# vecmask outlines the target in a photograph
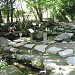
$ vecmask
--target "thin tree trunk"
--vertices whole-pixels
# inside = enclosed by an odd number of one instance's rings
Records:
[[[7,23],[9,23],[9,4],[8,0],[7,1]]]
[[[41,8],[37,8],[36,6],[34,7],[36,11],[40,22],[44,21],[43,20],[42,13],[42,9]]]
[[[13,3],[16,1],[14,0],[10,0],[11,8],[11,24],[13,24],[13,11],[14,13]]]
[[[11,18],[11,24],[13,24],[13,4],[12,0],[10,0],[11,8],[11,14],[10,12]]]
[[[0,9],[0,23],[3,23],[1,11]]]

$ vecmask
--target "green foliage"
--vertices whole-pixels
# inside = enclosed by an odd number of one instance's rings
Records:
[[[27,8],[29,9],[30,13],[28,14],[34,14],[36,21],[38,19],[42,21],[42,17],[44,12],[45,11],[49,10],[50,12],[50,16],[54,19],[61,21],[65,21],[63,20],[67,21],[71,21],[75,19],[75,8],[74,10],[75,4],[75,0],[22,0],[25,1],[27,4]],[[11,8],[10,4],[11,6],[10,0],[1,0],[0,2],[1,4],[0,5],[0,9],[2,12],[2,17],[7,17],[8,10],[10,12],[11,12]],[[25,10],[21,9],[23,10],[18,10],[18,7],[17,9],[16,7],[17,10],[14,11],[14,17],[19,18],[19,17],[23,17],[24,13],[25,15]],[[21,3],[23,1],[21,0],[15,0]],[[10,5],[7,5],[7,1],[8,1],[8,4]]]
[[[7,63],[5,60],[1,60],[0,63],[0,70],[5,69],[8,64]]]
[[[60,20],[61,18],[61,20],[70,21],[75,19],[75,8],[74,10],[75,4],[75,0],[24,0],[27,2],[27,6],[30,10],[31,8],[31,11],[35,11],[32,9],[35,9],[36,6],[38,10],[39,7],[43,9],[41,10],[50,10],[50,13],[52,17]],[[43,12],[42,11],[42,13],[43,13]]]

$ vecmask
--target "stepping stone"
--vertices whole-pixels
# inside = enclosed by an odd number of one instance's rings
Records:
[[[20,38],[12,41],[17,42],[22,42],[26,41],[26,38],[24,37],[22,37]]]
[[[31,61],[31,58],[35,57],[33,56],[35,55],[23,54],[15,54],[14,57],[15,58],[18,60],[26,61],[27,60]]]
[[[3,37],[0,37],[0,42],[1,46],[7,46],[9,42],[10,42],[12,41]]]
[[[57,44],[54,46],[64,49],[75,49],[75,43],[63,43],[59,44]]]
[[[56,43],[57,42],[53,40],[49,41],[51,40],[47,40],[47,43],[50,44]],[[45,41],[40,41],[43,42]]]
[[[9,46],[7,47],[3,47],[3,51],[7,53],[8,52],[10,52],[15,53],[19,51],[19,49]]]
[[[43,61],[41,57],[39,56],[35,56],[37,57],[33,57],[31,60],[32,67],[33,66],[37,68],[43,68]]]
[[[16,45],[16,42],[12,42],[12,41],[8,43],[8,45],[13,46],[15,43]]]
[[[13,48],[10,48],[10,52],[11,52],[15,53],[19,51],[19,49],[15,48],[11,47]]]
[[[66,59],[68,64],[73,65],[75,65],[75,56],[71,57],[69,57]]]
[[[68,43],[65,41],[60,42],[63,44],[64,43]]]
[[[16,47],[19,47],[24,45],[26,43],[24,42],[20,42],[22,43],[17,43],[12,46]]]
[[[63,32],[64,30],[64,28],[57,28],[56,31],[59,32]]]
[[[46,50],[49,52],[53,54],[57,54],[59,51],[63,50],[63,49],[53,46],[54,47],[50,47],[50,48]]]
[[[51,41],[48,40],[47,43],[52,44],[56,42],[56,41],[53,40]]]
[[[55,64],[57,63],[49,62],[45,61],[47,62],[43,62],[44,66],[47,70],[56,69],[59,67]]]
[[[34,49],[41,52],[45,52],[45,50],[47,46],[48,45],[45,45],[41,44],[43,45],[38,45],[34,47]]]
[[[67,49],[58,53],[61,57],[66,57],[74,55],[73,54],[73,50],[71,49]]]
[[[21,60],[32,60],[30,59],[34,57],[34,55],[23,54]]]
[[[30,48],[32,48],[36,45],[34,44],[28,44],[24,45],[24,47],[32,49]]]
[[[66,40],[70,39],[73,35],[73,33],[63,33],[57,36],[56,37],[54,40],[59,41]]]

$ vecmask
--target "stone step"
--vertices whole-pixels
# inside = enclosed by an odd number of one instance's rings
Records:
[[[47,52],[49,52],[53,54],[56,54],[60,51],[64,49],[58,47],[52,46],[54,47],[49,47],[51,48],[47,49]]]

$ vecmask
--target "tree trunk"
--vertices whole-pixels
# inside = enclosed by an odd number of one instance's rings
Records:
[[[42,22],[43,20],[42,14],[42,10],[39,6],[38,9],[36,6],[34,7],[37,13],[39,21]]]
[[[0,23],[3,23],[1,12],[1,9],[0,12]]]
[[[10,12],[11,18],[11,24],[13,24],[13,4],[12,0],[10,0],[11,8],[11,14]]]
[[[13,3],[16,1],[14,0],[10,0],[11,8],[11,24],[13,24],[13,11],[14,13]]]
[[[7,23],[9,23],[9,4],[8,0],[7,1]]]

